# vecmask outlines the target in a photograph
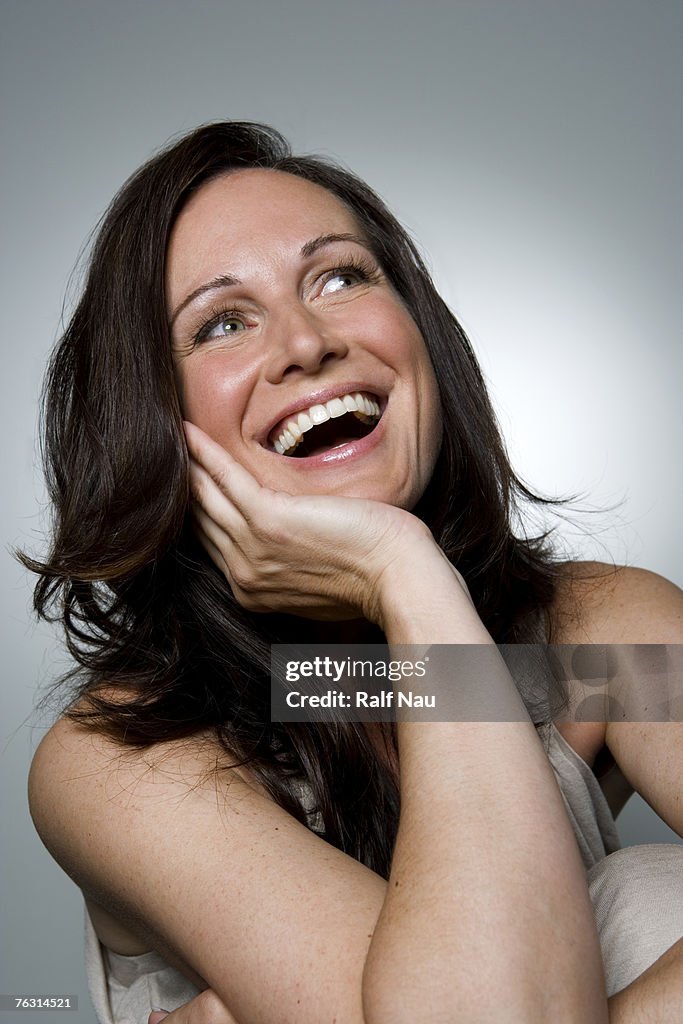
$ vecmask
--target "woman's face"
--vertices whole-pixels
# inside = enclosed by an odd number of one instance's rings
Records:
[[[202,428],[266,486],[293,494],[336,494],[374,499],[411,509],[431,478],[440,445],[441,425],[437,386],[426,347],[416,325],[379,268],[352,213],[329,191],[290,174],[271,170],[251,169],[229,173],[206,184],[186,204],[173,228],[167,258],[167,297],[178,389],[184,417]]]

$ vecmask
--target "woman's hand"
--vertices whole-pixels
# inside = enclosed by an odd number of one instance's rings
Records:
[[[224,573],[238,602],[250,610],[262,612],[281,611],[313,618],[328,619],[362,616],[381,625],[383,582],[389,568],[399,559],[424,573],[425,558],[444,559],[426,526],[410,513],[390,505],[363,499],[326,496],[294,496],[262,487],[251,474],[199,428],[187,422],[185,429],[191,458],[190,479],[199,538],[214,562]]]
[[[237,1020],[227,1009],[224,1004],[212,989],[207,988],[187,1003],[170,1013],[164,1010],[153,1010],[149,1015],[147,1024],[202,1024],[238,1024]]]

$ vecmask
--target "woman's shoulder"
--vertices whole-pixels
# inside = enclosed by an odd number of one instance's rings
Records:
[[[552,644],[571,645],[595,644],[600,645],[622,644],[626,645],[683,643],[683,592],[666,578],[648,570],[593,561],[574,561],[563,564],[554,599],[549,609],[549,639]],[[586,763],[593,767],[606,742],[608,724],[604,721],[592,722],[563,721],[556,723],[558,730]]]
[[[558,644],[657,644],[682,642],[683,616],[683,591],[661,575],[645,569],[593,561],[571,561],[563,564],[552,604],[549,609],[551,642]]]
[[[109,788],[113,780],[128,781],[131,776],[141,776],[165,769],[173,774],[185,772],[189,781],[195,783],[202,770],[218,763],[218,742],[208,733],[198,733],[188,738],[159,742],[145,746],[127,744],[112,737],[103,730],[88,723],[82,714],[87,709],[87,696],[65,710],[43,736],[34,754],[29,777],[29,797],[35,798],[38,811],[43,788],[49,787],[53,798],[58,797],[60,788],[75,785],[85,788]]]
[[[228,770],[228,756],[212,733],[206,732],[145,747],[127,746],[65,712],[44,735],[33,756],[28,779],[29,806],[36,829],[50,852],[70,875],[72,847],[85,828],[95,823],[96,815],[112,816],[122,807],[132,816],[137,807],[146,807],[151,793],[155,803],[163,805],[164,800],[186,792],[215,794],[217,780],[220,774],[222,789],[232,781],[241,786],[251,782],[241,769]]]
[[[92,916],[100,938],[129,955],[152,949],[201,988],[210,986],[227,1005],[243,1006],[245,1019],[282,1019],[281,1006],[287,1019],[316,1021],[322,991],[339,1019],[357,1021],[363,969],[371,935],[382,905],[385,882],[359,862],[324,841],[228,766],[231,760],[209,736],[127,751],[107,737],[85,730],[67,717],[59,720],[42,741],[34,758],[29,785],[31,811],[44,844],[84,893],[89,907],[105,910]],[[302,973],[303,963],[313,966]]]
[[[107,836],[108,843],[125,845],[127,828],[137,828],[142,818],[148,821],[150,836],[163,820],[173,817],[176,805],[191,794],[193,799],[215,805],[218,791],[227,800],[246,791],[264,793],[244,769],[231,767],[228,755],[212,732],[198,732],[189,737],[160,742],[144,747],[126,745],[82,722],[68,712],[63,713],[42,738],[33,756],[28,779],[29,809],[37,831],[49,852],[91,900],[99,901],[102,867],[106,872],[106,858],[102,856],[99,874],[91,879],[87,866],[96,862],[87,852],[88,837]],[[68,710],[82,710],[88,698]],[[118,828],[121,841],[114,833]]]
[[[115,895],[121,889],[115,866],[132,854],[144,857],[145,833],[149,832],[149,842],[158,841],[159,826],[173,818],[173,809],[189,792],[211,800],[211,780],[220,762],[217,744],[204,735],[145,748],[125,746],[64,713],[44,735],[33,757],[28,778],[29,809],[37,832],[48,851],[82,891],[98,937],[108,948],[125,955],[136,955],[154,948],[156,937],[142,930],[133,905]]]
[[[37,832],[48,851],[81,890],[99,940],[115,952],[130,956],[156,949],[175,967],[203,988],[202,980],[138,911],[142,901],[134,876],[136,863],[141,874],[162,857],[159,844],[168,841],[169,848],[183,830],[191,831],[194,822],[214,822],[217,832],[224,814],[236,806],[246,809],[254,797],[262,804],[273,806],[271,797],[241,768],[232,768],[227,754],[213,733],[205,732],[144,747],[127,746],[65,712],[47,731],[33,755],[28,782],[29,809]],[[72,707],[79,711],[87,704],[87,698]],[[132,883],[127,893],[123,879]]]

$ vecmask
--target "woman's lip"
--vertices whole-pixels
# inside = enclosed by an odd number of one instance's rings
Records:
[[[329,467],[334,468],[351,460],[369,453],[382,439],[385,432],[385,419],[384,414],[370,433],[361,438],[350,441],[321,453],[304,457],[281,456],[274,452],[272,454],[280,460],[285,460],[298,470],[305,471]]]
[[[278,426],[284,428],[288,419],[301,412],[306,411],[316,404],[324,404],[332,399],[348,394],[360,393],[372,395],[379,399],[380,408],[382,413],[386,404],[386,392],[375,385],[371,385],[366,382],[345,382],[337,386],[333,386],[314,392],[309,393],[282,410],[259,439],[259,443],[268,450],[272,450],[269,444],[269,439]]]

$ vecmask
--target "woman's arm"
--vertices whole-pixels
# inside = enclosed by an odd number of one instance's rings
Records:
[[[683,837],[683,803],[681,799],[681,779],[683,775],[683,592],[671,582],[654,573],[640,569],[608,566],[600,563],[577,563],[567,566],[566,584],[559,589],[553,613],[555,641],[561,644],[617,645],[618,675],[604,682],[604,692],[627,709],[635,721],[610,720],[602,724],[604,742],[627,781],[679,836]],[[641,976],[608,1000],[610,1024],[667,1024],[676,1019],[683,1001],[683,937],[662,955]],[[672,720],[652,721],[661,714]]]
[[[458,722],[398,725],[401,778],[401,820],[389,884],[366,964],[363,988],[364,1006],[369,1020],[413,1021],[429,1005],[433,1016],[458,1010],[464,1021],[485,1012],[504,1013],[510,1022],[544,1020],[551,1009],[557,1021],[607,1017],[599,945],[581,861],[552,770],[507,670],[500,661],[496,672],[485,679],[457,674],[457,688],[486,688],[493,708],[517,707],[516,721],[490,723]],[[392,517],[390,558],[361,577],[361,589],[341,593],[381,626],[390,644],[493,645],[460,578],[426,531],[414,518],[399,543],[394,532],[406,518],[398,509],[386,510]],[[256,608],[276,589],[283,591],[294,577],[297,594],[319,592],[319,583],[291,570],[303,561],[299,550],[285,572],[273,572],[272,551],[287,566],[291,537],[300,521],[292,508],[281,507],[276,536],[266,536],[254,527],[260,488],[216,445],[190,425],[187,438],[193,455],[193,489],[201,507],[199,525],[211,555]],[[304,519],[305,531],[317,552],[311,563],[317,567],[321,525]],[[484,967],[502,984],[494,989],[483,983]],[[562,921],[561,938],[555,939],[548,925],[553,920]],[[428,983],[418,984],[426,963],[430,966]],[[336,568],[326,539],[326,561]]]
[[[494,706],[507,707],[517,702],[517,721],[482,722],[398,723],[401,774],[401,819],[390,880],[365,970],[365,996],[371,1019],[399,1021],[437,1020],[451,1008],[456,1020],[502,1019],[508,1022],[607,1020],[599,945],[581,860],[551,767],[503,663],[485,679],[457,677],[458,686],[487,687]],[[428,572],[402,579],[398,565],[391,570],[386,593],[395,596],[384,624],[389,642],[417,643],[428,636],[443,644],[493,644],[469,600],[463,603],[457,582],[447,585],[453,568],[443,559],[441,580],[434,558]],[[429,964],[429,983],[424,985],[424,965]],[[405,606],[405,593],[413,595],[410,607]]]
[[[683,937],[660,957],[641,975],[627,987],[609,999],[609,1024],[671,1024],[679,1019],[683,1005]]]
[[[627,644],[666,645],[666,651],[661,651],[667,666],[651,677],[644,673],[639,677],[635,668],[625,684],[637,691],[634,701],[637,716],[643,721],[608,721],[605,742],[627,780],[677,834],[683,838],[683,799],[681,782],[683,778],[683,592],[672,583],[653,573],[636,569],[622,569],[618,576],[609,601],[619,614],[611,616],[604,610],[600,636],[611,636],[611,640],[594,641]],[[665,706],[652,708],[655,701]]]
[[[617,645],[616,660],[619,669],[602,689],[613,701],[613,713],[604,724],[604,741],[626,779],[678,835],[683,837],[683,802],[681,798],[681,780],[683,773],[683,592],[671,582],[652,572],[638,568],[612,567],[596,563],[577,563],[568,567],[566,583],[558,594],[554,611],[556,642],[562,644]],[[621,721],[622,707],[626,717]]]

